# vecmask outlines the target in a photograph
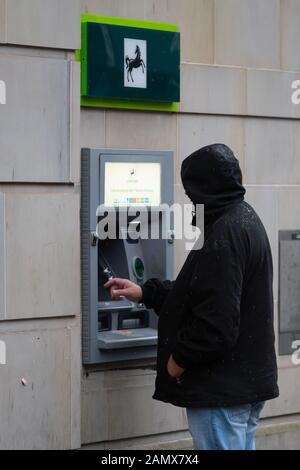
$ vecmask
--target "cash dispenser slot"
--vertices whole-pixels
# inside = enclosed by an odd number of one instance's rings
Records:
[[[113,307],[113,309],[124,310],[130,310],[134,307],[134,303],[124,298],[120,300],[116,301],[100,301],[98,302],[98,306],[99,310],[104,311],[110,311]]]
[[[155,346],[157,343],[157,330],[153,328],[149,327],[149,314],[148,310],[139,310],[132,312],[118,312],[114,311],[108,312],[98,312],[98,345],[99,349],[118,349],[142,346]]]
[[[149,312],[145,310],[127,313],[123,312],[98,313],[101,320],[98,324],[101,328],[98,333],[98,345],[99,349],[116,349],[143,346],[152,346],[157,344],[157,330],[153,328],[149,327]],[[117,328],[113,329],[113,324],[117,324]]]
[[[98,345],[99,349],[109,350],[135,347],[146,346],[153,346],[157,344],[157,330],[150,328],[133,328],[128,329],[109,331],[105,331],[98,334]]]
[[[120,314],[119,313],[118,324],[118,329],[122,330],[131,328],[132,329],[139,328],[143,328],[149,325],[149,312],[146,310],[141,310],[143,311],[139,311],[129,314],[124,312]]]

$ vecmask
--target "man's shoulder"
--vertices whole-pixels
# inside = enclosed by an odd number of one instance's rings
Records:
[[[225,233],[228,232],[241,232],[259,224],[261,224],[260,218],[254,209],[249,203],[243,201],[236,205],[226,212],[215,223],[213,229],[214,233],[221,232]]]
[[[251,205],[244,201],[243,201],[229,210],[213,224],[209,231],[205,244],[209,248],[218,245],[220,246],[225,245],[237,246],[241,244],[247,244],[252,235],[258,231],[263,227],[259,217]]]

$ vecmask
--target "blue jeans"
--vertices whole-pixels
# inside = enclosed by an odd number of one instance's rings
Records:
[[[187,408],[187,414],[189,430],[193,438],[194,449],[199,450],[255,450],[255,443],[254,439],[260,415],[265,402],[257,402],[255,403],[221,408]]]

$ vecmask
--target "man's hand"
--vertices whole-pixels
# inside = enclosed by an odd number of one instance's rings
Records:
[[[179,378],[185,370],[185,369],[181,367],[177,364],[173,358],[172,354],[169,358],[167,366],[167,370],[170,376],[174,377],[175,378]]]
[[[121,297],[125,297],[129,300],[133,301],[137,303],[141,301],[142,297],[142,290],[140,286],[131,281],[127,279],[117,278],[113,278],[104,284],[104,288],[110,288],[110,294],[113,300],[120,300]]]

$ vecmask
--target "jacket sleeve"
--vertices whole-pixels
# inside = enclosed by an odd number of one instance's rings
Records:
[[[206,364],[217,360],[233,348],[238,338],[239,333],[241,296],[244,272],[245,255],[226,242],[215,242],[212,247],[199,255],[199,260],[191,282],[191,294],[192,305],[189,318],[184,327],[179,329],[172,354],[176,363],[183,368],[198,364]]]
[[[173,287],[174,281],[167,280],[163,281],[155,278],[150,278],[152,279],[147,280],[142,287],[142,297],[141,301],[145,304],[147,308],[153,308],[156,313],[159,314],[161,308],[167,295]]]

